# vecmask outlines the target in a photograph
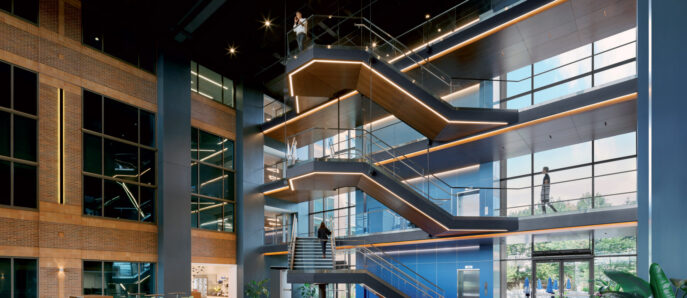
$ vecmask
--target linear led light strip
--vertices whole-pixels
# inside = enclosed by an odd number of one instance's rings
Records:
[[[451,142],[434,147],[432,147],[427,150],[422,150],[374,163],[377,165],[381,165],[396,161],[414,157],[422,155],[428,152],[433,152],[460,145],[498,135],[518,129],[530,126],[568,116],[612,105],[626,101],[632,100],[637,98],[637,93],[636,92],[621,96],[604,101],[577,108],[556,114],[548,116],[527,122],[514,125],[494,130],[484,133]]]
[[[441,176],[460,173],[470,171],[477,169],[479,169],[480,165],[479,164],[475,164],[455,169],[442,172],[440,172],[433,175],[436,176]],[[429,177],[429,175],[424,175],[426,176],[421,176],[413,178],[411,178],[403,180],[403,182],[407,183],[411,183],[415,182],[419,180],[425,179]]]
[[[567,231],[583,230],[596,229],[627,227],[637,226],[637,221],[631,221],[625,222],[591,225],[569,227],[523,231],[475,235],[448,237],[436,238],[417,240],[413,240],[393,242],[357,245],[363,247],[375,247],[396,246],[416,244],[444,242],[461,240],[476,239],[493,238],[527,234],[537,234]],[[288,254],[288,251],[279,251],[275,252],[264,253],[264,255],[283,255]],[[350,249],[358,246],[349,245],[351,246],[337,246],[336,249]]]
[[[196,75],[201,78],[213,84],[226,90],[228,90],[228,88],[219,83],[212,80],[202,75],[195,73],[197,72],[191,71],[191,74]]]
[[[310,115],[318,111],[335,104],[339,102],[349,98],[359,93],[356,91],[352,91],[340,97],[335,100],[330,101],[326,103],[301,114],[282,123],[266,130],[262,133],[266,134],[281,127],[288,124]]]
[[[415,68],[421,65],[441,57],[449,52],[453,51],[477,41],[493,34],[503,29],[512,25],[535,15],[543,11],[561,4],[568,0],[555,0],[551,2],[543,5],[538,8],[509,21],[497,26],[471,38],[467,40],[457,44],[451,47],[420,61],[409,66],[401,70],[401,72],[406,72]]]
[[[365,178],[369,181],[388,192],[408,206],[414,209],[418,212],[422,214],[427,218],[434,222],[441,227],[446,230],[450,230],[449,228],[436,220],[402,198],[387,188],[365,175],[361,173],[349,172],[320,172],[316,171],[296,177],[289,179],[290,188],[294,191],[293,182],[296,180],[302,179],[314,175],[357,175]]]
[[[479,124],[507,125],[507,122],[491,121],[474,121],[452,120],[448,119],[438,112],[433,109],[401,87],[365,63],[358,61],[327,60],[325,59],[314,59],[289,74],[289,84],[291,96],[294,96],[293,81],[293,75],[297,74],[297,73],[315,63],[351,64],[355,64],[362,65],[406,95],[449,124]]]
[[[395,62],[400,59],[409,55],[437,42],[454,33],[460,31],[465,28],[475,23],[479,22],[480,18],[479,17],[461,26],[440,36],[409,51],[390,60],[389,61],[390,64]]]

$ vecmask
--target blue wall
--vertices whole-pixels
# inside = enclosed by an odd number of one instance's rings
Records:
[[[676,237],[675,229],[687,225],[687,219],[683,214],[687,207],[685,174],[687,139],[684,117],[687,106],[685,99],[685,72],[687,61],[683,50],[687,47],[687,19],[683,16],[687,8],[687,2],[676,0],[638,0],[638,72],[639,76],[638,119],[638,210],[639,223],[638,230],[638,273],[646,278],[650,262],[660,263],[668,277],[681,278],[687,277],[687,259],[684,252],[687,242],[686,237]]]
[[[400,246],[389,248],[384,248],[385,252],[442,289],[444,297],[455,297],[457,293],[457,270],[472,266],[471,269],[480,269],[480,297],[493,297],[493,247],[491,243],[470,243],[453,241],[453,242]],[[390,274],[369,264],[369,270],[378,274],[382,271],[381,278],[395,286],[412,297],[422,297],[420,292],[396,279],[391,278]],[[364,298],[364,289],[358,285],[356,294]],[[357,260],[359,267],[364,262],[359,256]],[[456,250],[457,247],[463,247],[469,250]],[[367,297],[376,297],[374,294],[368,293]],[[487,292],[483,286],[487,282]],[[414,252],[407,252],[409,249]]]

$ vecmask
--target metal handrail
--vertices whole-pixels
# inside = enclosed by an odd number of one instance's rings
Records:
[[[289,269],[293,270],[294,266],[295,256],[295,248],[297,240],[297,216],[293,215],[291,239],[291,244],[289,250],[291,257],[289,267]]]

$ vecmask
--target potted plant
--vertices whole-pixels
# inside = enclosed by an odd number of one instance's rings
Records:
[[[263,279],[265,280],[257,281],[252,281],[245,286],[244,293],[246,297],[257,298],[264,296],[264,297],[268,297],[270,296],[270,292],[269,291],[265,285],[269,280],[270,279]]]

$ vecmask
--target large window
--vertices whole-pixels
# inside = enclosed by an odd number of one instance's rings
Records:
[[[2,258],[0,258],[0,297],[15,298],[29,298],[38,297],[38,263],[36,259]]]
[[[221,75],[193,61],[191,63],[191,90],[230,107],[235,107],[234,90],[234,85],[232,80]]]
[[[508,81],[503,85],[505,89],[503,93],[504,97],[494,103],[496,108],[520,109],[566,96],[594,87],[631,77],[636,75],[636,29],[633,28],[625,31],[535,63],[512,71],[503,76]]]
[[[37,84],[38,78],[37,74],[21,68],[0,62],[0,205],[33,208],[37,207]]]
[[[192,163],[191,168],[192,186],[191,209],[192,227],[196,228],[228,232],[233,232],[235,225],[234,215],[235,193],[234,148],[234,141],[192,127],[191,134],[191,155]]]
[[[38,23],[38,10],[39,12],[38,0],[0,0],[0,10],[2,10],[9,13],[22,18],[36,24]]]
[[[83,90],[83,211],[87,215],[151,222],[155,222],[156,180],[155,115],[151,113],[89,91]]]
[[[562,271],[568,274],[571,270],[570,266],[577,264],[580,276],[570,277],[574,288],[575,283],[585,286],[584,292],[590,292],[588,281],[595,281],[592,290],[602,286],[601,282],[609,280],[603,271],[614,270],[636,273],[637,246],[636,227],[621,227],[594,230],[538,234],[528,234],[503,237],[498,240],[504,249],[501,253],[501,261],[505,263],[505,287],[508,297],[523,297],[525,277],[529,279],[532,288],[540,278],[545,288],[546,277],[557,276],[557,272],[550,272],[552,261],[563,261],[565,265]],[[537,263],[537,276],[533,276],[535,263]]]
[[[83,261],[83,293],[86,295],[103,295],[115,297],[131,297],[132,293],[151,293],[155,292],[155,263],[118,262]]]
[[[636,133],[632,132],[614,136],[538,152],[508,159],[502,162],[501,166],[506,168],[506,176],[501,179],[506,188],[503,194],[505,198],[505,206],[501,206],[503,215],[518,216],[566,211],[583,211],[588,209],[630,205],[636,205]],[[541,170],[545,167],[549,167],[550,187],[549,194],[550,204],[543,204],[541,192],[544,175]]]

